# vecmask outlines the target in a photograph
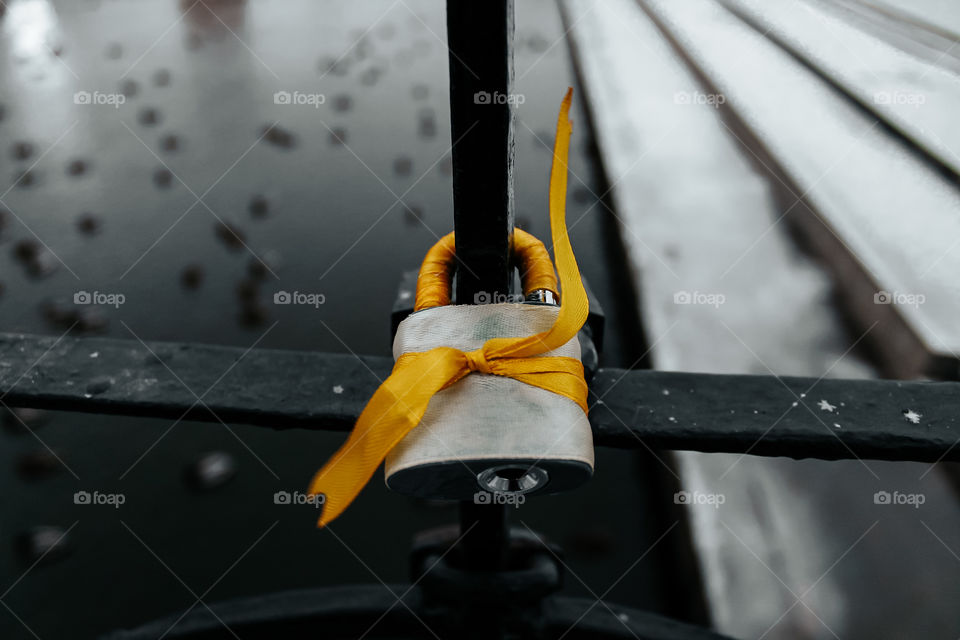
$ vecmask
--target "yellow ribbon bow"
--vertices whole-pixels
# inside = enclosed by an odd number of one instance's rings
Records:
[[[438,347],[425,352],[407,353],[398,358],[391,374],[377,390],[361,414],[348,440],[312,479],[309,494],[324,494],[324,509],[317,525],[322,528],[339,516],[360,492],[389,453],[421,420],[433,395],[472,372],[505,376],[545,389],[571,399],[587,413],[587,390],[581,362],[573,357],[536,357],[560,347],[577,335],[588,316],[588,302],[565,224],[565,207],[568,153],[572,125],[568,116],[573,95],[570,87],[563,100],[558,118],[550,181],[549,205],[551,232],[562,295],[560,310],[553,326],[548,330],[531,336],[488,339],[481,348],[466,353],[451,347]]]

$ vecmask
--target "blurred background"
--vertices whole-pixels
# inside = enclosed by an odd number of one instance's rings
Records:
[[[605,367],[859,378],[956,379],[960,304],[960,155],[960,46],[960,9],[947,0],[516,0],[516,225],[546,238],[548,180],[557,107],[567,86],[576,88],[567,219],[579,264],[606,313]],[[0,331],[380,355],[390,355],[390,314],[403,271],[416,268],[428,247],[453,228],[445,4],[434,0],[5,0],[0,13]],[[300,490],[343,439],[343,434],[13,409],[3,420],[0,519],[0,638],[89,638],[191,607],[199,594],[206,602],[311,586],[406,581],[409,543],[415,531],[456,520],[455,507],[393,495],[377,480],[330,530],[315,530],[315,509],[274,504],[274,492]],[[572,493],[529,500],[511,517],[560,543],[570,568],[564,592],[645,609],[746,638],[958,638],[960,631],[960,520],[953,463],[830,462],[718,454],[599,449],[595,480]],[[844,408],[811,390],[807,399],[829,429],[842,429]],[[76,504],[76,491],[124,495],[118,507]],[[277,291],[316,293],[323,305],[273,304]],[[722,505],[676,504],[678,491],[724,496]],[[882,492],[914,497],[901,505],[875,499]],[[781,411],[805,410],[786,392]]]

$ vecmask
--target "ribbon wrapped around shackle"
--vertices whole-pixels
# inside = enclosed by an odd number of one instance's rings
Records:
[[[346,442],[314,476],[309,487],[310,495],[324,495],[324,507],[317,526],[324,527],[341,514],[357,496],[389,453],[421,420],[433,395],[473,372],[509,377],[569,398],[587,412],[587,387],[581,361],[567,357],[537,357],[565,344],[576,335],[587,319],[588,302],[565,224],[565,204],[567,181],[567,163],[572,124],[568,117],[573,93],[570,87],[564,97],[558,118],[550,179],[549,206],[551,234],[561,291],[561,306],[555,322],[547,331],[528,336],[488,339],[480,349],[465,352],[449,347],[438,347],[425,352],[407,353],[398,358],[391,373],[368,402]]]

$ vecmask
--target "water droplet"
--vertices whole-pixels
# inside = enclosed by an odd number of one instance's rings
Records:
[[[184,479],[187,485],[194,490],[203,491],[215,489],[224,485],[236,475],[237,467],[235,460],[228,452],[215,451],[204,454],[185,468]]]

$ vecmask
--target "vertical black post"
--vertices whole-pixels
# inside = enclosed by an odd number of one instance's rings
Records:
[[[455,298],[458,303],[467,305],[484,300],[477,295],[487,293],[489,300],[508,293],[512,284],[511,255],[514,215],[513,188],[514,102],[512,98],[514,15],[513,0],[447,0],[447,31],[449,55],[454,211],[458,265]]]
[[[455,301],[461,304],[488,302],[509,293],[513,280],[511,256],[514,221],[513,181],[514,128],[514,102],[512,98],[514,15],[513,0],[447,0],[447,31],[449,55],[454,211],[457,265]],[[503,561],[509,538],[505,506],[462,502],[460,509],[460,525],[463,532],[460,559],[469,568],[490,570],[497,568]]]

